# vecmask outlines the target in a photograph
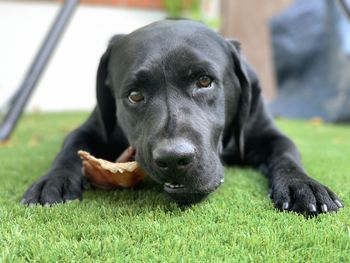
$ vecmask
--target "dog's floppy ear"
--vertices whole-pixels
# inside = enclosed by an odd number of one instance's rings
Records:
[[[251,99],[252,93],[251,88],[251,84],[249,80],[243,60],[240,53],[240,43],[236,40],[228,40],[230,47],[233,60],[234,68],[234,72],[239,82],[241,90],[239,100],[235,118],[234,131],[234,135],[236,143],[239,148],[239,151],[241,159],[244,159],[244,127],[249,117],[251,106]]]
[[[111,51],[111,46],[121,39],[125,35],[117,35],[112,37],[105,52],[101,57],[97,72],[96,94],[97,100],[97,105],[100,119],[103,125],[105,139],[107,139],[113,131],[116,125],[116,108],[115,99],[110,86],[110,82],[108,74],[109,59]]]

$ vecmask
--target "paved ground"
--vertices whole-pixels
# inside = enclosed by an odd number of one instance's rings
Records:
[[[125,9],[112,7],[95,7],[83,5],[79,7],[40,81],[26,110],[56,111],[67,110],[89,110],[95,105],[95,78],[98,61],[105,48],[110,37],[117,33],[125,33],[130,32],[137,28],[165,17],[165,14],[159,11],[149,11]],[[4,103],[18,86],[53,20],[59,8],[57,4],[42,2],[0,1],[0,30],[1,34],[0,49],[0,106]]]

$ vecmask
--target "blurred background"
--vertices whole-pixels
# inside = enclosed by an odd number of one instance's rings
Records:
[[[81,0],[69,22],[26,107],[26,111],[89,111],[95,106],[95,81],[97,65],[110,37],[119,33],[128,33],[142,26],[167,17],[183,17],[200,20],[226,37],[238,39],[242,44],[242,51],[258,73],[263,89],[263,95],[274,115],[296,118],[311,118],[318,117],[328,121],[350,122],[350,0],[168,0]],[[10,99],[21,84],[26,73],[64,1],[32,1],[0,0],[0,105],[3,115]]]

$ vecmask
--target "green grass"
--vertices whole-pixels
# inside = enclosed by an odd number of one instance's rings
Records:
[[[86,119],[87,113],[61,113],[59,114],[34,114],[23,118],[11,141],[0,146],[0,262],[195,262],[350,262],[350,211],[347,207],[350,203],[350,126],[316,125],[309,122],[278,120],[278,126],[294,140],[302,152],[304,163],[310,175],[334,190],[343,201],[346,207],[337,214],[325,214],[310,220],[293,213],[283,213],[275,211],[267,195],[267,179],[251,169],[226,168],[225,183],[207,201],[186,209],[181,209],[167,199],[159,187],[148,180],[135,189],[110,192],[91,190],[85,192],[83,202],[75,201],[67,204],[50,207],[37,206],[29,208],[19,204],[22,194],[30,184],[48,169],[52,160],[59,149],[65,134]]]

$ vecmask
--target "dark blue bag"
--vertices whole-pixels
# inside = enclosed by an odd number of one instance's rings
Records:
[[[272,19],[270,25],[271,31],[278,88],[278,96],[269,106],[273,114],[277,116],[296,118],[305,118],[322,117],[325,121],[338,122],[350,122],[350,19],[338,1],[332,0],[296,0],[287,10]],[[350,8],[350,0],[346,0],[345,4]]]

